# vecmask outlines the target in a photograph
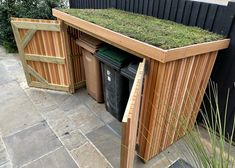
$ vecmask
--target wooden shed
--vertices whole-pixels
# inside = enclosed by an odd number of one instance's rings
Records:
[[[137,151],[143,160],[147,161],[175,142],[185,134],[187,129],[192,128],[195,123],[196,119],[203,97],[218,51],[227,48],[229,44],[229,39],[226,39],[187,46],[173,49],[165,50],[143,42],[134,39],[113,31],[73,16],[53,8],[53,14],[58,20],[55,21],[12,18],[12,26],[27,80],[29,86],[58,90],[68,91],[72,93],[77,89],[85,85],[84,69],[80,47],[76,45],[76,41],[80,36],[80,32],[83,32],[114,46],[144,59],[139,66],[123,119],[122,132],[121,167],[132,167],[136,146],[138,145]]]

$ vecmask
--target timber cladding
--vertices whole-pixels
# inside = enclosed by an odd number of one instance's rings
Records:
[[[80,31],[69,26],[68,29],[68,36],[69,44],[71,55],[71,61],[73,69],[74,84],[75,89],[82,87],[84,84],[85,86],[85,76],[83,60],[82,51],[80,46],[76,44],[76,40],[80,38],[81,33]]]
[[[140,102],[141,106],[137,135],[133,130],[138,119],[133,114],[127,122],[123,122],[122,127],[122,140],[121,167],[127,167],[132,164],[135,153],[133,145],[136,138],[139,145],[138,155],[146,162],[183,136],[187,130],[192,128],[195,122],[211,72],[217,56],[217,52],[228,47],[230,40],[228,39],[221,40],[203,43],[182,47],[166,50],[150,45],[97,25],[73,16],[53,8],[53,15],[59,19],[63,20],[67,24],[79,30],[110,44],[140,57],[144,57],[147,61],[147,71],[145,75],[143,94]],[[134,113],[127,107],[128,112],[134,114],[139,113],[138,108],[133,110]],[[138,106],[138,100],[134,101],[132,96],[128,99]]]
[[[203,54],[190,57],[166,63],[161,63],[152,59],[149,60],[149,73],[145,78],[142,106],[142,109],[139,124],[139,137],[138,141],[139,145],[139,155],[146,161],[150,159],[157,154],[158,154],[180,138],[185,134],[187,130],[193,127],[198,113],[211,72],[217,56],[217,51]]]
[[[56,20],[26,19],[28,18],[11,18],[11,22],[17,45],[27,81],[29,86],[65,91],[74,92],[74,87],[80,87],[84,85],[85,78],[84,76],[82,59],[80,58],[79,49],[75,44],[75,40],[72,39],[68,34],[68,32],[73,32],[73,35],[78,34],[75,30],[69,29],[64,25],[62,21]]]

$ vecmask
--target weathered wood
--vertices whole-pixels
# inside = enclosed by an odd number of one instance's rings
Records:
[[[37,61],[50,63],[61,64],[65,64],[65,58],[56,57],[43,55],[29,54],[25,54],[25,56],[24,56],[26,60],[31,61]]]
[[[27,22],[15,21],[10,22],[16,27],[20,29],[25,29],[38,30],[53,31],[60,31],[61,27],[60,23],[40,23],[40,22],[36,24],[34,23],[36,22],[31,22],[25,21]]]
[[[141,99],[143,81],[145,65],[145,60],[143,60],[143,62],[139,64],[139,65],[130,96],[123,118],[122,123],[122,132],[121,153],[121,158],[120,167],[123,168],[129,168],[133,167],[134,158],[135,154],[135,149],[137,137],[137,132],[140,109]]]

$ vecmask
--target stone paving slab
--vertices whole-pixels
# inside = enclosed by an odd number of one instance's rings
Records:
[[[21,131],[17,133],[7,137],[4,137],[3,140],[6,145],[7,150],[14,167],[18,167],[23,165],[38,158],[55,149],[63,145],[61,143],[56,136],[48,126],[46,122],[42,122],[42,123]]]
[[[5,68],[1,62],[0,65],[0,85],[5,84],[13,80],[13,78],[8,75],[10,74],[8,74],[6,69]]]
[[[68,133],[70,132],[68,132],[64,135],[61,137],[60,138],[62,142],[70,152],[72,150],[78,148],[87,142],[87,141],[86,137],[82,134],[80,130],[76,130],[75,131]]]
[[[78,167],[74,161],[65,149],[65,148],[62,147],[57,150],[46,155],[35,161],[34,161],[31,163],[22,167],[23,168],[78,168]]]
[[[28,88],[30,89],[25,89],[25,92],[32,102],[38,111],[39,110],[41,112],[49,111],[54,109],[58,107],[58,105],[55,100],[50,97],[45,91],[46,90],[34,88]]]
[[[78,129],[82,129],[80,130],[85,134],[86,134],[104,125],[104,123],[98,118],[84,105],[80,105],[77,109],[77,113],[75,113],[67,116],[75,123],[75,124]]]
[[[30,100],[19,86],[17,82],[14,81],[1,86],[1,87],[0,98],[1,96],[0,103],[1,110],[0,115],[0,132],[1,132],[3,136],[5,136],[12,133],[38,123],[43,120],[43,119]]]
[[[90,140],[98,149],[107,159],[113,166],[115,168],[119,168],[120,164],[120,157],[121,141],[120,137],[119,137],[106,126],[104,126],[100,128],[93,131],[88,134],[87,135],[87,136]]]
[[[117,120],[115,120],[107,124],[118,134],[121,138],[121,133],[122,123]]]
[[[112,167],[108,161],[106,160],[104,156],[100,154],[94,146],[89,142],[87,143],[86,143],[77,149],[76,149],[71,152],[73,157],[77,163],[78,163],[79,167],[84,168],[110,168]]]
[[[0,168],[12,168],[12,166],[10,162],[8,162],[0,166]]]
[[[8,161],[9,163],[9,160],[8,155],[3,142],[1,137],[0,139],[0,166],[6,164]]]
[[[48,122],[53,130],[59,138],[60,137],[61,137],[77,129],[76,125],[72,122],[71,121],[68,117],[63,117],[63,118],[56,120],[50,121],[52,120],[48,121]]]

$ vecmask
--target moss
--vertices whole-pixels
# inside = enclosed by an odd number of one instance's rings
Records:
[[[119,10],[115,9],[60,9],[62,11],[85,20],[96,24],[138,40],[154,45],[163,49],[167,49],[181,47],[189,45],[195,44],[223,39],[223,36],[215,34],[205,30],[195,27],[191,27],[180,24],[170,21],[163,20],[152,17]]]

